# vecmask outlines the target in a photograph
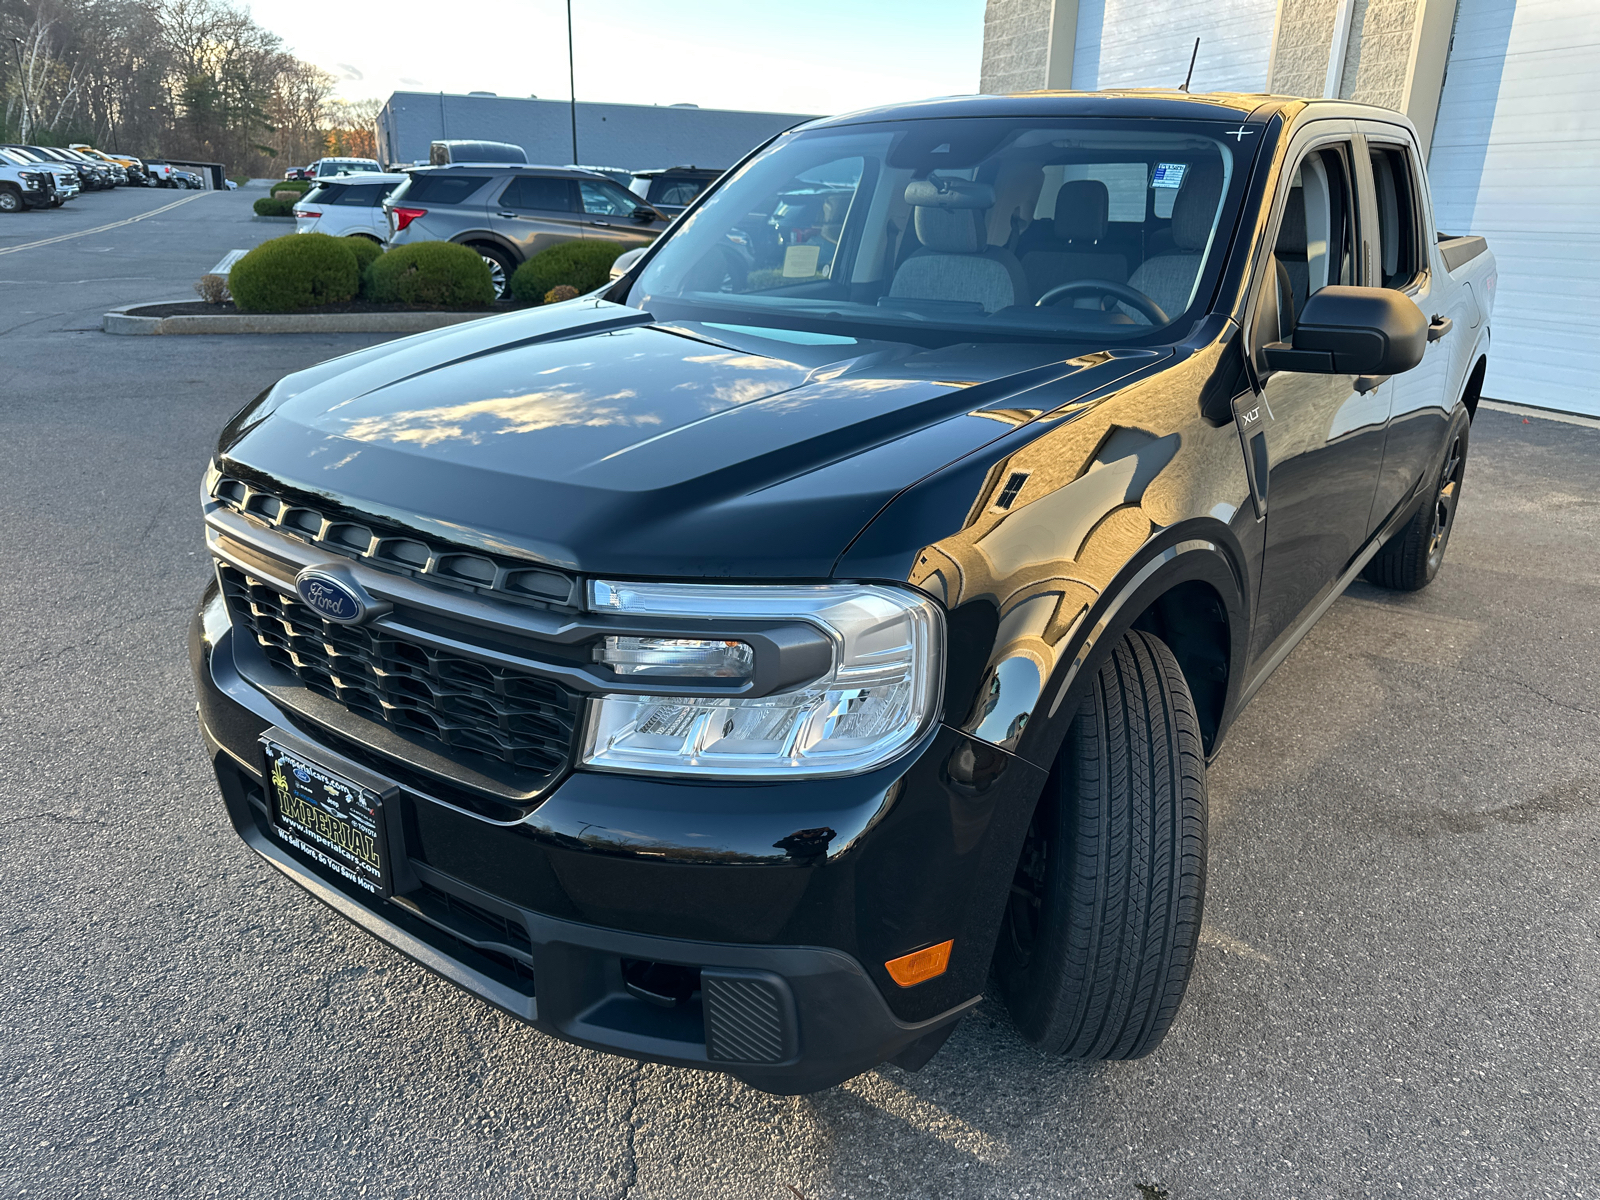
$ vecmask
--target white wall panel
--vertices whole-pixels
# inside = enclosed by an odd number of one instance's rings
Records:
[[[1132,87],[1175,87],[1183,82],[1196,36],[1202,39],[1192,85],[1193,91],[1233,91],[1256,92],[1265,91],[1277,0],[1168,0],[1159,4],[1144,0],[1080,0],[1073,68],[1073,88],[1090,90]]]
[[[1600,115],[1592,99],[1600,78],[1600,4],[1592,0],[1461,0],[1430,160],[1437,226],[1448,233],[1479,233],[1488,239],[1500,266],[1487,395],[1494,398],[1600,416]]]

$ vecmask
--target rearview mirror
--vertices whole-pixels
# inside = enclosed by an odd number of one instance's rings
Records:
[[[1390,288],[1327,286],[1310,295],[1293,330],[1290,342],[1272,342],[1262,348],[1267,365],[1274,370],[1367,376],[1389,376],[1409,370],[1421,362],[1427,343],[1428,319],[1408,296]]]

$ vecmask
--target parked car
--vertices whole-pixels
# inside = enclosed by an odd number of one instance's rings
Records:
[[[394,173],[363,174],[323,180],[292,207],[299,233],[319,232],[333,236],[358,236],[380,243],[387,240],[389,232],[383,205],[385,198],[407,179],[407,175]]]
[[[18,150],[24,151],[43,161],[61,164],[75,172],[83,191],[109,190],[113,185],[109,170],[83,157],[56,147],[47,147],[30,144],[16,146]]]
[[[436,140],[431,143],[428,164],[437,166],[464,163],[527,164],[527,158],[522,147],[510,143],[476,140]]]
[[[728,1072],[768,1092],[812,1092],[887,1060],[918,1069],[993,984],[1023,1037],[1048,1052],[1091,1060],[1147,1055],[1171,1027],[1198,955],[1206,872],[1206,769],[1244,705],[1353,579],[1408,592],[1441,578],[1489,348],[1497,266],[1482,237],[1436,235],[1417,132],[1403,114],[1349,102],[1144,91],[958,97],[814,121],[777,137],[726,177],[604,294],[384,344],[285,377],[224,429],[203,483],[206,544],[217,566],[190,631],[201,723],[231,825],[253,850],[348,918],[457,984],[558,1038],[637,1059]],[[733,234],[809,195],[812,223],[788,222],[747,267]],[[502,207],[489,173],[440,167],[413,174],[464,201]],[[1438,737],[1429,726],[1394,732],[1397,744]]]
[[[391,247],[422,241],[450,241],[468,245],[480,253],[490,268],[497,295],[503,295],[510,276],[523,261],[549,247],[579,238],[606,240],[629,248],[654,241],[669,219],[610,180],[589,172],[556,167],[500,167],[487,165],[416,168],[384,203]]]
[[[54,181],[55,193],[50,205],[57,207],[79,194],[81,187],[79,175],[75,168],[46,156],[36,155],[24,147],[13,145],[3,145],[0,149],[12,164],[25,168],[39,168],[49,172]]]
[[[383,173],[383,168],[373,159],[332,157],[317,160],[306,168],[306,178],[314,180],[342,175],[365,173]]]
[[[176,183],[181,187],[192,190],[205,189],[205,183],[199,175],[185,171],[175,171],[173,177]]]
[[[709,169],[692,166],[675,167],[637,172],[632,177],[631,190],[662,211],[674,216],[682,212],[703,191],[713,184],[724,172],[719,169]]]
[[[146,159],[145,163],[146,175],[146,186],[169,188],[180,186],[174,177],[176,169],[166,162],[158,159]]]
[[[143,163],[134,156],[102,152],[86,144],[72,144],[69,148],[78,153],[121,167],[125,173],[127,182],[133,184],[142,184],[144,178]]]
[[[0,149],[0,212],[13,213],[32,208],[49,207],[55,199],[55,185],[53,177],[49,171],[13,158]]]
[[[311,178],[308,167],[292,167],[284,172],[283,179],[286,181],[296,181],[307,180]]]

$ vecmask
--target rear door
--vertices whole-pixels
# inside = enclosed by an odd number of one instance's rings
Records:
[[[509,176],[497,197],[490,202],[491,226],[502,239],[514,246],[522,261],[552,246],[582,238],[585,232],[582,215],[579,211],[574,181],[567,177],[526,174]]]
[[[1418,154],[1405,129],[1376,122],[1361,125],[1367,145],[1366,166],[1370,176],[1370,223],[1374,284],[1404,291],[1432,321],[1423,363],[1388,383],[1392,409],[1384,462],[1373,513],[1377,524],[1408,499],[1432,468],[1442,447],[1451,411],[1463,390],[1479,312],[1467,288],[1452,281],[1439,258]]]
[[[582,179],[577,184],[587,225],[586,236],[592,239],[608,241],[621,247],[623,251],[650,244],[666,226],[667,221],[639,220],[632,215],[641,206],[637,196],[608,179]]]
[[[1354,127],[1347,122],[1314,122],[1295,141],[1276,194],[1269,244],[1274,248],[1258,292],[1250,343],[1261,385],[1253,410],[1240,415],[1266,526],[1264,551],[1251,658],[1263,661],[1299,626],[1299,619],[1325,597],[1367,541],[1383,453],[1388,411],[1387,385],[1345,374],[1331,375],[1269,370],[1260,349],[1267,341],[1286,340],[1308,297],[1325,286],[1365,283]]]

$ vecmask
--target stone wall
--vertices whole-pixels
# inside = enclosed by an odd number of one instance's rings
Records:
[[[984,22],[984,35],[979,91],[990,94],[1032,90],[1045,87],[1048,64],[1052,0],[987,0]]]
[[[1327,74],[1328,58],[1331,51],[1338,0],[1282,0],[1278,17],[1278,26],[1269,87],[1276,94],[1322,97]]]
[[[1417,0],[1355,0],[1350,38],[1347,49],[1339,94],[1341,98],[1397,109],[1404,106],[1406,77],[1417,13]]]

